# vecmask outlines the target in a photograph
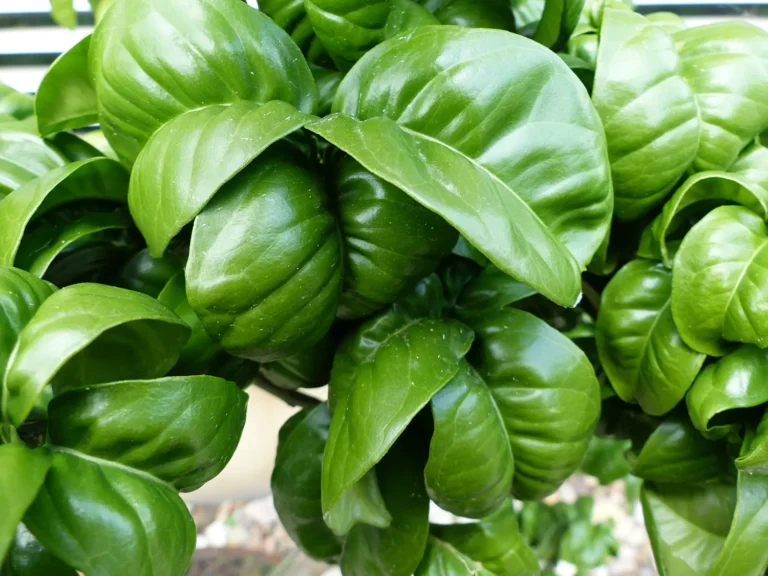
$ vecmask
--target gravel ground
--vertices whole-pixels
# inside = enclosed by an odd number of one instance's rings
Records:
[[[280,525],[271,497],[247,502],[228,502],[215,506],[192,505],[191,509],[198,528],[197,551],[190,576],[339,576],[338,569],[308,559],[300,553]],[[594,478],[577,474],[545,501],[550,504],[560,501],[573,502],[581,495],[594,496],[593,522],[597,523],[611,518],[615,524],[614,534],[621,544],[619,555],[605,566],[592,571],[593,576],[652,576],[656,575],[649,543],[643,524],[642,512],[638,501],[629,509],[623,482],[617,482],[610,486],[600,486]],[[444,511],[434,508],[431,519],[444,523],[458,520]],[[573,566],[561,562],[556,569],[558,576],[574,576],[576,571]]]

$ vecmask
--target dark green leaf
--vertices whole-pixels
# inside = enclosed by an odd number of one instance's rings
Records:
[[[496,29],[515,31],[515,20],[510,4],[507,0],[486,0],[482,2],[477,2],[473,0],[421,0],[425,8],[434,14],[437,20],[443,24],[477,28]]]
[[[5,444],[0,446],[0,468],[3,472],[0,476],[0,508],[4,512],[0,516],[0,563],[4,558],[12,543],[18,526],[28,508],[36,497],[39,490],[42,486],[51,464],[48,454],[40,450],[31,450],[23,444]]]
[[[189,328],[173,313],[149,296],[117,288],[94,284],[80,284],[57,291],[43,303],[21,333],[5,373],[3,411],[5,421],[17,426],[23,422],[45,387],[52,382],[55,393],[100,383],[133,378],[152,378],[164,375],[175,363],[179,352],[189,335]]]
[[[123,162],[131,164],[151,135],[166,122],[185,112],[202,106],[250,101],[252,106],[278,99],[305,112],[312,112],[316,106],[317,95],[310,71],[298,48],[283,31],[266,16],[239,0],[135,0],[130,2],[117,2],[106,14],[93,35],[90,54],[90,71],[99,99],[99,119],[107,139]],[[239,146],[241,137],[249,137],[256,127],[244,128],[241,134],[231,134],[231,123],[221,139],[215,138],[207,143],[216,155],[200,154],[195,157],[204,161],[205,186],[215,174],[227,181],[225,165],[220,161],[233,153],[229,145]],[[197,141],[178,134],[173,139],[177,147],[184,148],[183,156],[188,160]],[[226,165],[241,163],[240,157],[235,155]],[[169,183],[176,177],[161,169]],[[286,119],[285,109],[273,110]],[[237,116],[246,127],[249,119]],[[187,186],[185,196],[195,197]],[[206,140],[215,133],[206,133]]]
[[[88,57],[92,35],[88,35],[69,50],[58,57],[47,71],[41,82],[35,97],[35,111],[38,129],[41,135],[45,137],[58,132],[90,125],[98,122],[98,108],[95,91],[88,73]]]
[[[24,524],[19,524],[5,564],[1,568],[5,576],[77,576],[77,572],[65,564],[39,543],[29,531]]]
[[[344,74],[336,70],[332,70],[318,65],[311,64],[310,66],[318,91],[318,107],[317,112],[319,116],[324,116],[330,113],[333,101]],[[303,1],[299,3],[303,4]]]
[[[334,506],[324,514],[324,519],[329,528],[338,536],[347,535],[354,526],[359,523],[379,528],[387,528],[392,521],[392,517],[387,508],[379,487],[377,476],[374,470],[370,470],[358,481],[351,486]]]
[[[300,388],[314,388],[324,386],[330,382],[330,378],[334,355],[339,339],[339,330],[333,328],[315,345],[278,361],[262,364],[259,369],[260,374],[273,384],[283,389],[292,390]]]
[[[457,300],[456,309],[457,316],[469,318],[498,310],[519,302],[535,294],[534,290],[503,272],[493,265],[488,265],[473,279],[465,287]]]
[[[687,233],[676,256],[672,287],[672,316],[683,340],[695,350],[713,356],[723,356],[730,348],[728,341],[749,343],[768,348],[768,292],[762,289],[768,282],[768,229],[764,221],[747,209],[739,206],[722,206],[712,211]]]
[[[166,254],[160,258],[152,258],[146,248],[136,253],[120,270],[118,282],[120,286],[155,297],[159,295],[174,276],[183,269],[183,263],[176,255]]]
[[[638,402],[645,412],[654,415],[664,414],[678,404],[692,384],[705,359],[705,355],[695,352],[681,339],[672,316],[670,305],[672,297],[673,274],[659,262],[637,259],[624,266],[611,280],[602,293],[600,309],[597,320],[596,342],[601,364],[618,395],[626,402]]]
[[[589,447],[581,464],[581,470],[597,478],[601,485],[607,485],[625,477],[631,470],[631,465],[627,459],[627,454],[633,443],[629,440],[622,440],[594,435],[590,441]]]
[[[619,543],[613,535],[614,524],[612,519],[596,524],[592,523],[592,516],[593,498],[580,497],[576,502],[577,514],[572,517],[560,540],[559,555],[561,559],[574,565],[580,570],[587,570],[601,566],[606,563],[609,556],[617,556],[619,548]]]

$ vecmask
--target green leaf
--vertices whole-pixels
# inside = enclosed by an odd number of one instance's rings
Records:
[[[735,459],[735,464],[738,470],[750,474],[760,474],[765,475],[768,471],[768,440],[766,437],[768,434],[768,419],[765,412],[764,412],[753,434],[749,434],[744,440],[745,444],[742,449],[740,456]]]
[[[638,14],[624,10],[606,9],[603,17],[592,98],[605,128],[615,194],[615,211],[618,218],[624,220],[637,219],[662,201],[695,158],[699,140],[699,121],[696,100],[690,86],[682,76],[682,65],[670,33]]]
[[[618,395],[626,402],[638,402],[645,412],[654,415],[662,415],[677,405],[691,386],[705,359],[705,355],[695,352],[681,338],[674,322],[670,304],[673,297],[673,274],[660,263],[638,259],[627,264],[612,278],[601,295],[601,305],[597,320],[596,342],[601,364]]]
[[[592,366],[582,350],[567,337],[529,313],[513,309],[505,309],[474,320],[471,324],[478,337],[468,359],[488,386],[504,421],[515,461],[514,491],[522,499],[539,498],[551,493],[578,468],[586,452],[600,412],[600,387]]]
[[[391,513],[391,522],[384,528],[360,524],[352,529],[345,542],[340,562],[342,573],[347,576],[411,576],[420,562],[425,550],[429,531],[429,499],[425,491],[423,473],[426,456],[426,444],[421,436],[420,429],[405,432],[376,466],[375,472],[386,509]]]
[[[35,110],[38,130],[43,137],[70,129],[81,128],[98,122],[98,107],[95,90],[88,74],[88,57],[92,35],[88,35],[69,50],[61,55],[53,62],[43,78],[35,96]]]
[[[584,0],[545,0],[541,17],[532,35],[534,40],[556,51],[564,47],[578,23]]]
[[[384,32],[385,39],[405,31],[413,29],[419,26],[431,25],[435,25],[440,23],[436,17],[431,14],[428,10],[416,2],[411,0],[390,0],[390,8]]]
[[[461,359],[469,349],[473,336],[471,330],[456,321],[427,318],[420,318],[391,331],[351,370],[344,374],[346,394],[337,398],[323,461],[322,499],[324,512],[331,510],[346,492],[383,457],[407,425],[439,389],[443,387],[458,371]],[[333,380],[338,377],[335,366]]]
[[[73,0],[50,0],[52,9],[51,14],[56,23],[67,28],[74,29],[77,24],[77,15],[73,6]]]
[[[314,559],[332,561],[342,552],[339,540],[324,523],[321,505],[321,494],[322,458],[331,418],[326,404],[322,404],[314,408],[303,410],[292,417],[281,429],[271,484],[275,507],[282,524],[294,542],[306,553]]]
[[[366,52],[384,39],[384,33],[390,10],[390,0],[305,0],[304,4],[307,15],[316,34],[340,70],[347,70]]]
[[[691,483],[709,480],[721,475],[728,467],[728,458],[723,442],[713,442],[706,439],[691,424],[687,416],[683,414],[668,417],[656,428],[642,447],[633,464],[632,474],[645,480],[662,483]]]
[[[514,470],[513,454],[502,417],[487,385],[472,367],[463,360],[458,374],[431,399],[434,428],[424,477],[430,498],[443,509],[463,517],[483,518],[499,508],[511,492]]]
[[[117,288],[96,284],[80,284],[57,291],[43,303],[21,333],[5,373],[2,411],[4,420],[17,427],[23,422],[45,387],[51,382],[55,393],[105,382],[136,378],[154,378],[164,375],[175,363],[179,352],[189,335],[189,328],[174,314],[149,296]]]
[[[359,523],[383,529],[389,526],[392,521],[392,517],[387,508],[379,487],[377,476],[374,470],[369,470],[360,480],[354,484],[342,495],[340,499],[324,516],[325,522],[334,534],[341,536],[347,535],[353,527]]]
[[[110,576],[121,575],[150,576],[154,574],[183,576],[190,562],[195,546],[195,526],[185,504],[171,487],[147,474],[108,461],[85,456],[65,449],[51,449],[51,470],[38,496],[24,518],[25,523],[41,544],[66,563],[91,576]]]
[[[449,544],[431,536],[428,541],[425,555],[415,572],[415,576],[496,576],[491,572],[485,569],[481,564],[474,561]]]
[[[5,563],[2,567],[3,573],[7,576],[77,576],[77,572],[65,564],[39,543],[29,531],[24,524],[19,524]]]
[[[736,574],[747,576],[762,576],[768,568],[768,548],[762,545],[768,537],[768,477],[740,471],[738,475],[736,494],[736,505],[730,530],[721,551],[709,572],[710,576],[722,576]]]
[[[274,362],[262,364],[259,369],[260,374],[276,386],[288,390],[295,390],[299,388],[315,388],[327,385],[330,381],[333,359],[339,340],[339,330],[333,328],[316,344],[295,354]]]
[[[22,330],[32,318],[44,300],[54,292],[55,288],[25,271],[7,267],[0,267],[0,375],[4,374],[10,357]],[[0,406],[3,400],[3,387],[0,387]]]
[[[559,558],[572,564],[580,570],[587,570],[601,566],[606,563],[609,556],[617,556],[619,548],[619,543],[613,535],[614,524],[612,519],[596,524],[592,523],[592,510],[594,502],[591,497],[579,497],[572,509],[568,524],[560,539]]]
[[[60,262],[59,257],[68,255],[77,259],[79,253],[96,245],[107,247],[114,247],[116,252],[126,251],[125,235],[132,223],[127,211],[119,209],[112,211],[90,211],[56,212],[40,218],[30,226],[21,242],[14,262],[17,267],[28,271],[40,278],[44,277],[57,285],[62,286],[73,282],[63,282],[60,277],[54,278],[51,273]],[[98,262],[99,266],[87,266],[82,269],[89,262],[81,262],[79,266],[66,271],[70,279],[86,280],[87,276],[77,278],[76,272],[96,272],[103,271],[103,262]]]
[[[194,491],[220,472],[234,453],[245,422],[247,395],[231,382],[210,376],[191,376],[187,377],[171,377],[157,380],[114,382],[71,391],[53,399],[48,408],[48,435],[53,444],[144,471],[182,491]]]
[[[583,87],[558,56],[531,41],[505,32],[444,26],[420,28],[388,40],[369,52],[346,77],[339,88],[333,111],[342,112],[307,127],[354,157],[367,169],[412,196],[416,200],[445,218],[500,268],[560,304],[573,305],[579,293],[578,265],[585,265],[601,243],[609,223],[612,200],[606,148],[600,121]]]
[[[338,348],[333,364],[329,393],[329,405],[333,411],[339,400],[348,396],[357,378],[360,367],[369,361],[388,340],[392,334],[407,328],[411,324],[425,317],[438,318],[442,316],[444,306],[443,287],[437,275],[432,274],[415,285],[412,290],[387,309],[362,324],[348,334]]]
[[[71,132],[60,132],[45,139],[52,144],[70,161],[75,162],[108,155],[104,153],[84,139],[93,132],[85,133],[83,139]]]
[[[166,253],[163,257],[155,259],[150,256],[147,248],[136,253],[120,270],[118,284],[122,287],[147,294],[153,297],[158,297],[172,278],[178,274],[183,268],[183,262],[175,255]]]
[[[317,112],[321,117],[330,113],[333,101],[344,74],[336,70],[332,70],[318,65],[310,64],[310,69],[318,89],[318,107]]]
[[[688,216],[697,210],[714,208],[713,204],[738,204],[750,209],[764,219],[768,218],[768,192],[754,182],[740,174],[714,171],[696,173],[689,177],[675,192],[664,205],[662,213],[656,217],[643,234],[637,254],[644,257],[662,259],[667,266],[671,268],[673,259],[668,246],[667,237],[682,229]]]
[[[4,83],[0,82],[0,114],[11,116],[19,120],[23,120],[34,115],[34,96],[19,92]]]
[[[536,293],[533,289],[516,280],[493,265],[488,265],[478,275],[467,284],[458,297],[456,305],[456,313],[459,318],[470,318],[498,310],[522,301]]]
[[[674,34],[675,45],[683,64],[683,75],[693,90],[696,97],[701,125],[699,144],[693,167],[694,171],[713,170],[726,170],[736,159],[740,151],[758,134],[768,128],[768,108],[762,104],[768,99],[768,32],[748,22],[735,20],[681,30]]]
[[[659,485],[644,483],[641,492],[643,511],[658,571],[661,576],[698,576],[706,574],[723,546],[730,526],[736,501],[736,492],[732,485],[715,483],[704,484]]]
[[[472,0],[421,0],[425,8],[433,13],[439,23],[447,25],[455,25],[474,28],[497,29],[507,30],[513,32],[515,31],[515,22],[510,3],[505,0],[487,0],[483,2],[476,2]]]
[[[181,115],[169,122],[153,135],[137,160],[132,172],[128,199],[132,216],[147,242],[152,256],[161,257],[172,239],[203,210],[216,193],[273,143],[297,130],[314,117],[300,112],[284,102],[274,101],[263,105],[253,102],[237,102],[229,106],[222,105],[208,106]]]
[[[689,414],[694,426],[706,436],[716,438],[725,436],[735,427],[737,421],[727,415],[728,411],[754,407],[768,402],[768,353],[753,346],[744,345],[706,367],[697,378],[687,395],[686,402]]]
[[[8,127],[0,130],[0,200],[13,191],[30,181],[42,176],[48,172],[66,164],[67,160],[62,154],[35,134],[20,127]]]
[[[198,374],[208,372],[212,365],[223,353],[219,345],[212,340],[205,330],[202,323],[188,302],[183,271],[179,271],[168,282],[157,297],[159,301],[173,311],[188,325],[191,330],[189,339],[180,352],[178,361],[173,370],[173,374]]]
[[[343,286],[338,313],[339,317],[351,319],[366,316],[393,302],[417,281],[433,272],[441,260],[450,253],[457,240],[457,232],[439,216],[423,207],[393,185],[369,172],[348,155],[333,164],[330,186],[334,194],[336,211],[344,247],[344,271]]]
[[[518,520],[513,508],[512,502],[509,498],[494,514],[477,523],[444,525],[432,525],[431,532],[435,538],[449,545],[472,560],[479,563],[493,574],[500,576],[532,576],[539,573],[538,561],[532,551],[523,540],[519,532]]]
[[[601,485],[607,485],[625,477],[631,470],[631,465],[627,459],[627,453],[632,445],[631,440],[623,440],[593,435],[590,441],[589,447],[581,464],[581,470],[588,474],[597,478]]]
[[[8,266],[13,265],[27,226],[37,217],[65,204],[86,200],[96,200],[109,203],[125,203],[128,187],[128,176],[118,163],[108,158],[95,158],[65,165],[55,169],[17,189],[0,201],[0,220],[3,224],[0,228],[0,264]]]
[[[5,444],[0,446],[0,470],[5,471],[0,476],[0,509],[4,510],[0,518],[0,561],[3,559],[11,546],[18,525],[42,486],[51,464],[47,454],[39,450],[31,450],[22,444]]]
[[[298,48],[283,31],[266,16],[239,0],[138,0],[115,3],[97,27],[92,39],[90,55],[90,71],[99,100],[99,120],[107,139],[124,163],[131,164],[151,135],[165,123],[184,112],[204,106],[249,101],[253,104],[280,100],[304,112],[312,112],[316,106],[317,95],[310,71]],[[232,152],[227,145],[250,135],[246,127],[243,134],[232,134],[225,128],[225,139],[207,143],[217,154],[210,158],[204,153],[196,157],[210,161],[217,175],[225,170],[220,160]],[[195,141],[178,135],[173,140],[191,156]],[[242,118],[244,126],[254,118]],[[200,174],[211,174],[206,168]]]
[[[654,24],[663,28],[670,34],[686,28],[685,22],[681,16],[672,12],[654,12],[647,15],[646,18]]]
[[[763,347],[768,346],[768,315],[763,311],[768,310],[768,295],[760,288],[766,285],[768,265],[768,230],[764,221],[750,211],[740,206],[724,206],[715,209],[693,227],[685,237],[676,256],[672,287],[672,316],[683,340],[695,350],[713,356],[723,356],[730,348],[728,341],[750,343]]]
[[[186,272],[187,297],[192,308],[200,318],[207,333],[229,353],[239,357],[266,362],[290,355],[319,341],[334,322],[342,279],[341,249],[337,225],[331,213],[320,175],[301,164],[300,155],[278,146],[265,153],[225,185],[195,220]]]

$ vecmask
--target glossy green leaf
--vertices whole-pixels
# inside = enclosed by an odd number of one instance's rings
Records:
[[[417,281],[433,272],[441,260],[450,253],[457,240],[457,232],[439,216],[420,205],[399,189],[368,171],[348,155],[333,165],[330,187],[335,198],[335,204],[344,247],[344,269],[343,286],[338,313],[341,318],[356,318],[369,315],[394,301]]]
[[[533,39],[542,44],[555,50],[563,48],[578,24],[580,14],[584,4],[584,0],[545,0],[541,17],[532,35]]]
[[[534,554],[520,536],[518,522],[511,500],[508,499],[494,514],[477,523],[444,525],[433,525],[430,532],[439,540],[450,545],[497,576],[532,576],[539,573],[539,566]]]
[[[151,576],[155,574],[182,576],[186,571],[195,548],[195,526],[185,504],[170,486],[145,473],[136,471],[121,465],[56,448],[51,454],[52,466],[41,491],[25,517],[25,523],[41,544],[69,565],[91,576]]]
[[[410,30],[419,26],[435,25],[440,23],[438,19],[434,16],[425,8],[413,0],[390,0],[390,8],[384,32],[385,39],[405,31]],[[458,21],[452,23],[461,25]]]
[[[449,544],[431,536],[428,541],[425,555],[415,572],[415,576],[495,576],[492,572],[488,571],[479,563],[474,561]]]
[[[20,120],[30,117],[34,114],[34,96],[19,92],[4,83],[0,82],[0,114],[11,116]]]
[[[753,346],[744,345],[704,369],[697,378],[687,395],[686,402],[691,420],[697,429],[711,437],[723,437],[733,428],[733,419],[726,417],[728,411],[758,406],[768,401],[768,353]]]
[[[278,101],[263,105],[253,102],[238,102],[229,106],[210,106],[189,112],[174,119],[154,134],[137,160],[131,175],[129,202],[132,216],[147,242],[152,256],[157,257],[162,255],[171,240],[198,215],[219,190],[273,143],[298,129],[314,117],[297,111],[289,105]]]
[[[325,513],[333,508],[347,490],[379,461],[413,418],[429,401],[459,370],[459,363],[470,347],[473,336],[471,330],[456,321],[421,318],[409,322],[388,334],[366,355],[344,376],[351,379],[344,385],[348,393],[337,398],[323,461],[322,502]],[[338,376],[334,367],[334,379]]]
[[[22,270],[6,267],[0,267],[0,375],[4,374],[11,354],[21,332],[34,315],[44,300],[54,292],[55,288],[45,282]],[[0,404],[3,398],[3,390],[0,388]]]
[[[344,115],[333,116],[307,127],[354,157],[370,171],[394,185],[446,219],[497,266],[561,304],[573,305],[579,292],[577,263],[585,266],[599,246],[608,227],[612,205],[606,146],[600,121],[582,85],[556,55],[529,40],[505,32],[443,26],[421,28],[390,39],[369,52],[342,81],[333,111],[354,115],[357,121]]]
[[[660,415],[669,411],[680,401],[691,386],[705,359],[705,355],[695,352],[681,338],[673,320],[671,308],[673,273],[657,262],[637,259],[624,266],[611,280],[603,291],[597,323],[596,341],[601,364],[617,394],[626,402],[637,402],[649,414]]]
[[[747,576],[759,576],[764,574],[768,568],[768,549],[761,544],[768,538],[768,476],[758,475],[740,471],[738,475],[736,494],[736,505],[730,530],[721,551],[709,572],[710,576],[728,576],[737,574]]]
[[[470,324],[478,336],[468,359],[488,386],[506,426],[515,460],[515,492],[522,499],[543,497],[551,493],[577,469],[586,451],[600,412],[600,387],[592,366],[582,350],[568,338],[527,312],[508,308],[480,318]]]
[[[768,229],[764,221],[747,209],[739,206],[724,206],[715,209],[693,227],[685,237],[676,256],[672,287],[672,314],[682,339],[695,350],[713,356],[723,356],[729,349],[728,341],[750,343],[763,347],[768,346],[768,295],[762,288],[767,283],[768,259]]]
[[[178,361],[173,370],[173,374],[196,374],[208,372],[212,365],[223,353],[219,345],[211,339],[205,330],[201,321],[187,300],[185,280],[183,272],[179,271],[168,282],[157,297],[159,301],[173,311],[188,325],[191,330],[189,339],[180,352]]]
[[[304,0],[263,0],[258,3],[258,8],[272,19],[276,24],[289,33],[293,40],[305,54],[310,50],[312,45],[319,42],[316,38],[311,24],[306,15]]]
[[[331,326],[336,314],[342,275],[340,240],[336,223],[330,211],[320,176],[300,163],[299,156],[277,146],[264,154],[224,186],[195,220],[186,272],[187,294],[191,306],[200,318],[207,333],[231,354],[252,360],[269,361],[292,354],[319,341]]]
[[[309,65],[311,70],[318,90],[318,107],[317,112],[320,116],[324,116],[330,113],[333,101],[339,86],[344,76],[342,72],[315,65]],[[299,3],[303,4],[303,0]]]
[[[482,271],[465,286],[458,298],[456,304],[456,312],[459,318],[465,317],[470,318],[498,310],[514,304],[534,295],[535,291],[526,285],[516,280],[493,265],[485,266]]]
[[[339,331],[333,328],[315,345],[280,360],[263,364],[259,368],[259,373],[273,384],[283,389],[292,390],[300,388],[315,388],[327,385],[330,381],[331,370],[335,351],[339,342]]]
[[[759,185],[738,173],[708,171],[692,175],[681,185],[664,205],[662,212],[644,232],[638,252],[642,257],[661,258],[668,267],[672,267],[672,260],[667,241],[668,236],[679,230],[685,222],[686,215],[694,211],[699,207],[712,208],[714,204],[738,204],[750,209],[764,219],[768,218],[768,192]]]
[[[43,303],[21,333],[5,373],[2,411],[5,421],[17,426],[22,423],[46,386],[52,382],[55,393],[100,383],[135,378],[154,378],[164,375],[175,363],[179,352],[189,335],[189,328],[174,314],[151,297],[122,289],[96,284],[80,284],[57,291]]]
[[[661,576],[698,576],[706,574],[723,546],[730,527],[736,502],[736,491],[732,485],[716,483],[684,485],[658,485],[644,483],[641,493],[643,511],[658,571]]]
[[[71,132],[60,132],[45,139],[53,145],[70,161],[72,162],[105,156],[113,157],[104,153],[85,139],[89,133],[83,134],[84,138],[78,136]]]
[[[746,21],[734,20],[680,30],[674,34],[675,45],[682,61],[684,77],[691,87],[696,97],[701,127],[698,150],[693,165],[694,170],[726,170],[736,159],[740,151],[758,134],[768,128],[768,108],[762,104],[768,97],[768,32]]]
[[[41,176],[54,169],[64,165],[67,160],[62,154],[35,134],[25,129],[13,127],[8,127],[0,130],[0,200],[8,194],[24,184]]]
[[[30,226],[21,242],[14,262],[17,267],[26,270],[39,277],[48,279],[60,286],[67,284],[51,277],[47,274],[58,257],[63,254],[77,252],[88,246],[96,244],[125,244],[124,235],[132,223],[127,211],[118,210],[112,211],[78,211],[71,213],[53,213],[48,217],[44,216]]]
[[[667,417],[653,432],[642,447],[633,464],[632,474],[645,480],[662,483],[690,483],[710,480],[724,473],[729,465],[724,442],[713,442],[706,439],[693,426],[684,414]]]
[[[768,474],[768,438],[768,419],[764,412],[753,434],[747,435],[744,440],[745,444],[742,448],[740,456],[734,460],[737,469],[748,474],[759,474],[763,475]]]
[[[175,255],[166,253],[162,258],[152,258],[146,248],[135,254],[120,270],[118,284],[122,287],[147,294],[157,298],[172,278],[178,274],[183,268],[183,262]]]
[[[100,124],[111,146],[126,164],[132,163],[151,135],[166,122],[187,111],[204,106],[245,101],[259,103],[280,100],[304,112],[312,112],[316,106],[316,91],[310,71],[298,48],[282,30],[263,14],[239,0],[137,0],[115,3],[98,25],[91,42],[90,71],[98,97]],[[196,156],[210,161],[220,176],[224,170],[220,159],[232,153],[227,144],[237,144],[241,138],[250,136],[248,127],[237,137],[225,129],[226,138],[207,143],[219,153],[209,158],[207,154]],[[172,139],[189,154],[198,140],[179,136]],[[249,124],[248,118],[242,118],[244,126]],[[235,156],[230,162],[239,163]],[[206,169],[201,174],[212,174]]]
[[[324,514],[324,521],[335,535],[342,536],[347,535],[353,527],[359,523],[382,529],[388,527],[393,521],[380,490],[377,476],[374,470],[370,470],[344,493],[336,504]]]
[[[630,473],[632,467],[627,458],[627,453],[632,445],[631,440],[616,439],[594,435],[590,441],[589,447],[581,464],[581,470],[588,474],[597,478],[601,485],[607,485],[625,477]]]
[[[48,407],[48,434],[53,444],[147,472],[183,491],[195,490],[220,472],[234,453],[245,422],[247,395],[230,382],[210,376],[191,376],[109,383],[71,391],[55,398]]]
[[[682,75],[682,65],[670,34],[638,14],[624,10],[606,9],[603,17],[594,86],[592,96],[605,128],[615,195],[615,214],[622,220],[637,219],[661,202],[695,158],[699,140],[699,117],[694,93]]]
[[[329,395],[329,404],[333,411],[339,400],[349,394],[358,376],[361,366],[368,362],[388,340],[391,335],[407,328],[411,324],[423,318],[441,318],[444,308],[443,287],[437,275],[433,274],[423,279],[406,294],[387,309],[358,326],[356,330],[348,334],[338,348],[332,368]]]
[[[12,544],[5,562],[2,566],[3,574],[7,576],[77,576],[77,572],[65,564],[40,544],[23,524],[19,524]]]
[[[511,492],[514,470],[513,454],[502,417],[487,385],[468,363],[462,362],[458,374],[431,399],[434,428],[430,446],[429,458],[424,474],[430,499],[443,509],[463,517],[482,518],[496,510],[506,499]]]
[[[515,32],[515,21],[510,2],[503,0],[487,0],[483,2],[476,2],[472,0],[421,0],[425,8],[434,15],[439,23],[453,25],[476,28],[497,29]]]
[[[307,15],[317,36],[330,54],[339,69],[347,70],[366,52],[384,39],[384,31],[390,11],[390,0],[304,0]]]
[[[125,202],[127,192],[128,176],[118,163],[108,158],[95,158],[65,165],[50,171],[43,176],[29,182],[0,201],[0,220],[3,224],[0,228],[0,264],[9,266],[13,265],[26,228],[34,218],[62,205],[83,200],[96,200],[115,204]]]
[[[34,451],[22,444],[5,444],[0,446],[0,470],[5,471],[0,476],[0,509],[4,510],[0,518],[0,561],[4,558],[12,543],[18,525],[43,484],[51,464],[47,454],[39,450]]]
[[[92,35],[88,35],[66,52],[62,54],[53,62],[43,78],[35,96],[35,112],[39,132],[44,137],[59,132],[98,123],[98,108],[95,90],[88,74],[88,58]]]
[[[304,410],[293,416],[281,429],[276,459],[271,481],[274,504],[282,524],[295,543],[308,555],[319,560],[332,560],[342,552],[339,540],[324,523],[321,505],[321,492],[322,458],[331,418],[326,405],[322,404],[314,408]]]
[[[426,442],[420,436],[421,430],[412,430],[404,433],[375,467],[375,472],[386,509],[391,513],[391,522],[384,528],[360,524],[352,529],[345,542],[340,562],[342,573],[346,576],[411,576],[420,562],[425,550],[429,531],[429,499],[425,490],[423,473],[426,456]]]

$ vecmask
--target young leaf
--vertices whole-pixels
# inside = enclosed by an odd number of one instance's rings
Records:
[[[768,281],[768,249],[768,229],[764,221],[750,211],[740,206],[724,206],[715,209],[693,227],[685,237],[675,259],[672,287],[672,315],[682,338],[693,349],[712,356],[723,356],[730,348],[728,342],[752,343],[762,347],[768,347],[768,295],[762,288]]]
[[[426,551],[414,575],[417,576],[496,576],[491,572],[485,569],[481,563],[474,561],[449,544],[431,536],[428,541]]]
[[[749,434],[745,439],[745,444],[739,457],[735,459],[735,464],[738,470],[748,474],[761,474],[765,475],[768,471],[768,418],[764,412],[753,434]]]
[[[615,195],[615,211],[618,219],[629,220],[639,218],[661,202],[695,158],[699,139],[699,118],[694,94],[682,75],[682,65],[670,34],[638,14],[624,10],[606,9],[603,18],[592,99],[605,127]]]
[[[638,402],[645,412],[652,415],[663,415],[680,402],[693,383],[705,359],[705,355],[692,350],[681,338],[675,325],[670,307],[673,281],[672,273],[661,264],[653,261],[637,259],[624,266],[611,280],[603,291],[596,327],[596,342],[601,364],[617,394],[626,402]]]
[[[355,483],[345,492],[337,503],[323,517],[325,522],[334,534],[341,537],[347,535],[353,527],[359,523],[382,529],[386,528],[392,523],[392,517],[387,507],[380,490],[377,475],[374,470],[369,470],[359,481]]]
[[[248,101],[254,104],[280,100],[303,112],[312,112],[316,108],[317,93],[310,71],[298,48],[283,31],[266,16],[239,0],[136,0],[129,2],[117,2],[109,9],[93,35],[90,53],[90,71],[99,100],[99,121],[109,142],[124,163],[130,165],[153,133],[165,123],[184,112],[204,106]],[[220,158],[228,156],[228,144],[241,141],[225,130],[226,139],[208,143],[220,152],[215,156],[197,155],[216,167],[213,172],[220,174]],[[177,145],[194,147],[196,141],[179,135],[173,138]]]
[[[92,35],[88,35],[69,50],[58,57],[47,71],[41,82],[35,97],[35,112],[38,130],[43,137],[70,129],[81,128],[98,122],[98,107],[95,90],[88,73],[88,57]]]
[[[372,49],[346,77],[340,86],[333,111],[341,113],[307,127],[346,151],[368,169],[445,218],[499,267],[560,304],[573,305],[579,293],[578,268],[589,261],[603,239],[609,223],[612,199],[606,148],[600,121],[584,89],[559,57],[531,41],[505,32],[442,26],[422,27],[391,39]],[[526,58],[513,58],[525,52]],[[403,76],[403,69],[414,71]]]
[[[0,559],[4,558],[12,543],[18,525],[42,486],[51,464],[48,454],[40,450],[31,450],[23,444],[2,444],[0,448],[0,468],[3,472],[0,476],[0,509],[4,510],[0,518]]]

